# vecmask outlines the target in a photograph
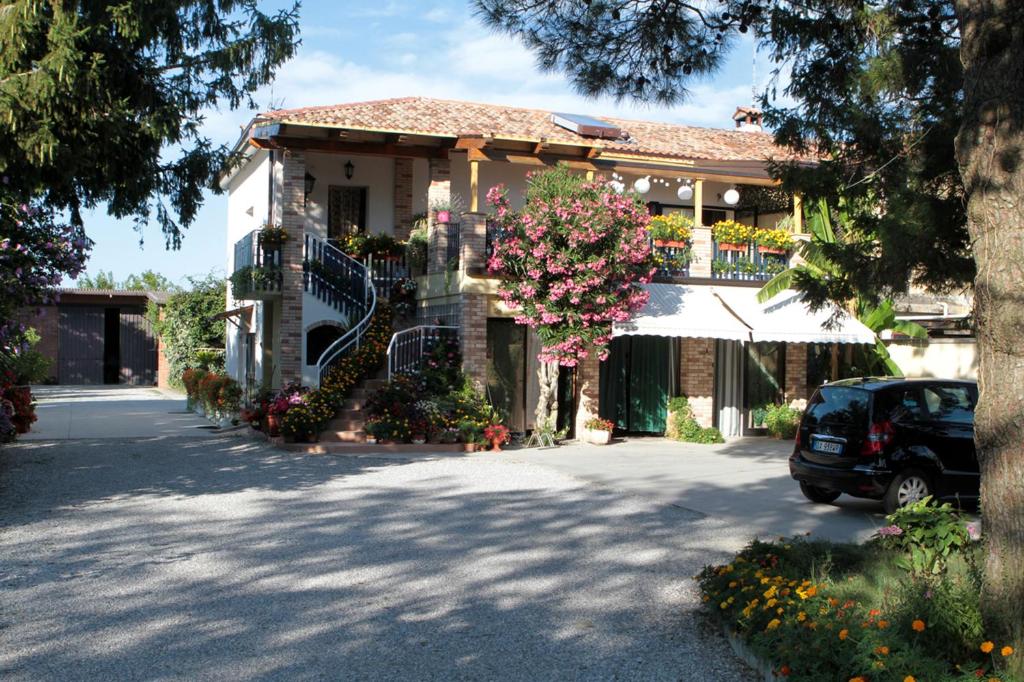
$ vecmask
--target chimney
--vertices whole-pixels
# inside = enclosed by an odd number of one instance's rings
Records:
[[[761,110],[758,108],[750,106],[738,106],[733,116],[737,130],[760,132],[762,131],[763,117]]]

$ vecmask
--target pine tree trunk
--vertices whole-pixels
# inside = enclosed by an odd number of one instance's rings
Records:
[[[981,470],[983,530],[987,547],[982,606],[987,636],[1000,646],[1012,645],[1017,653],[1005,660],[1010,666],[1008,679],[1024,679],[1024,7],[1019,0],[955,0],[961,35],[961,58],[965,68],[963,122],[956,141],[957,156],[968,199],[968,223],[977,269],[975,299],[978,333],[980,399],[975,418],[975,436]]]

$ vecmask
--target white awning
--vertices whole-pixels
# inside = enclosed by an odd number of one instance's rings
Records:
[[[852,316],[834,306],[826,306],[816,312],[811,312],[799,292],[787,290],[762,305],[756,300],[758,288],[703,285],[649,284],[644,287],[651,293],[647,305],[629,323],[616,323],[613,327],[613,336],[640,335],[721,339],[744,341],[777,341],[807,343],[842,343],[875,344],[875,334]]]
[[[751,328],[726,308],[715,294],[715,287],[699,285],[659,284],[644,285],[650,294],[650,299],[643,309],[629,322],[613,325],[613,336],[642,335],[699,338],[714,338],[744,341],[750,341]]]
[[[724,303],[753,329],[751,337],[752,342],[771,341],[808,343],[876,344],[876,336],[873,332],[850,314],[834,305],[827,305],[814,312],[809,309],[801,293],[787,289],[763,304],[757,301],[758,288],[716,287],[716,293]]]

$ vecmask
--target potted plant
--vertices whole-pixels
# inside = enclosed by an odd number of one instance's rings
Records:
[[[501,424],[493,424],[488,426],[484,429],[483,436],[490,444],[493,451],[500,452],[502,445],[508,443],[510,439],[509,429],[505,426]]]
[[[718,247],[718,251],[746,251],[753,236],[753,228],[732,220],[726,220],[715,223],[712,227],[712,236]]]
[[[584,426],[587,429],[589,442],[598,445],[603,445],[607,444],[611,441],[614,424],[609,420],[593,417],[585,422]]]
[[[431,202],[430,207],[434,213],[436,222],[441,223],[448,223],[452,222],[452,215],[461,212],[462,207],[460,199],[456,195],[449,198],[439,198]]]
[[[759,253],[766,254],[784,255],[789,251],[792,246],[792,239],[789,233],[782,229],[776,228],[771,229],[763,228],[755,230],[754,237]]]
[[[269,224],[264,224],[260,229],[258,234],[261,246],[268,248],[274,248],[278,247],[287,240],[289,236],[287,231],[282,227]]]
[[[655,245],[661,247],[684,248],[689,246],[692,236],[692,219],[680,213],[675,214],[654,216],[651,220],[648,230]]]
[[[288,397],[284,395],[278,395],[275,399],[271,401],[267,413],[267,417],[265,421],[267,434],[272,437],[280,436],[283,416],[287,413],[291,406]]]

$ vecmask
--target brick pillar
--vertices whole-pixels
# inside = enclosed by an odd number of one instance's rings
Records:
[[[711,229],[707,227],[694,227],[693,231],[691,255],[690,274],[693,277],[700,277],[707,278],[711,277],[712,245]]]
[[[486,354],[488,298],[486,294],[473,294],[463,293],[461,297],[460,340],[463,363],[463,371],[476,383],[479,389],[487,385],[487,361]]]
[[[411,231],[413,222],[413,160],[409,158],[394,158],[394,190],[393,194],[394,208],[394,237],[399,240],[407,240]]]
[[[465,269],[486,267],[486,229],[487,215],[483,213],[464,213],[461,218],[460,231],[460,268]]]
[[[447,159],[429,159],[429,165],[430,183],[428,189],[428,208],[436,201],[447,201],[451,199],[450,180],[450,161]]]
[[[161,336],[157,336],[157,386],[161,388],[170,388],[170,366],[165,354],[165,344]],[[159,308],[158,316],[160,320],[164,320],[164,309],[162,305]]]
[[[807,383],[807,344],[801,343],[785,343],[785,398],[788,403],[794,400],[808,398],[809,390]]]
[[[304,198],[305,158],[303,152],[289,149],[284,152],[283,157],[281,216],[281,225],[290,236],[282,245],[282,266],[283,272],[280,327],[280,341],[276,361],[279,367],[282,384],[302,381],[302,346],[303,338],[302,311],[304,291],[303,284],[303,251],[305,212]]]
[[[587,357],[580,362],[576,369],[577,408],[575,418],[575,431],[577,440],[582,439],[586,431],[584,425],[590,418],[599,416],[599,389],[600,363],[596,352],[592,350]]]
[[[429,227],[427,262],[427,274],[444,273],[447,267],[448,239],[448,225],[444,224],[436,223],[431,220]]]
[[[712,427],[714,414],[714,340],[703,338],[682,338],[682,361],[680,365],[680,382],[682,393],[687,397],[697,422],[704,427]]]

